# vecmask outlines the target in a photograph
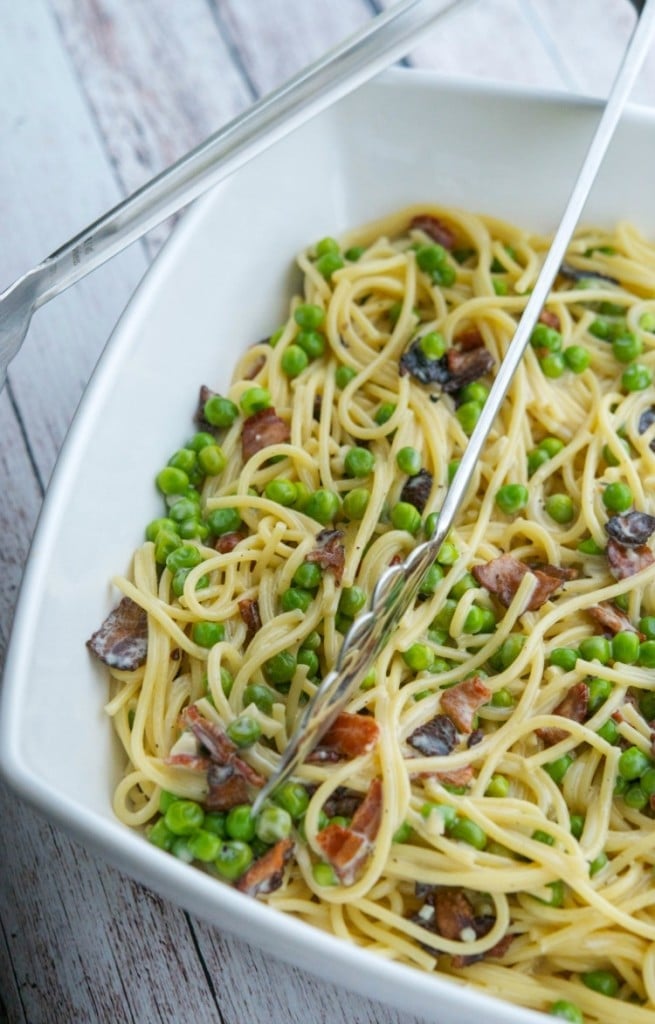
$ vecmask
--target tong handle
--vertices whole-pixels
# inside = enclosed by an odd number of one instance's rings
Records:
[[[638,19],[587,153],[545,260],[489,394],[447,493],[432,537],[415,548],[404,562],[385,570],[374,589],[368,609],[357,618],[347,633],[335,666],[326,676],[303,712],[276,769],[256,797],[253,808],[255,813],[276,788],[296,771],[354,693],[402,617],[415,598],[421,583],[452,526],[466,495],[485,442],[523,355],[531,334],[550,291],[631,89],[648,50],[655,30],[655,0],[646,0]]]

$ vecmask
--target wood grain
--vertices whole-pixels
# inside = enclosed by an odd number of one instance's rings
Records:
[[[292,0],[59,0],[0,1],[0,127],[2,142],[0,165],[0,283],[10,281],[107,208],[304,65],[370,19],[393,0],[342,0],[329,4]],[[262,1019],[275,1024],[328,1024],[343,1020],[360,1024],[417,1024],[415,1019],[289,968],[178,909],[99,860],[0,787],[0,865],[0,1024],[88,1024],[199,1021],[235,1024]],[[23,350],[10,369],[10,386],[0,394],[0,529],[4,543],[0,583],[0,659],[3,663],[19,583],[43,494],[73,414],[97,358],[127,300],[171,230],[170,222],[38,313]],[[486,0],[468,5],[420,42],[410,62],[450,74],[601,94],[607,90],[633,20],[628,0]],[[643,102],[655,103],[655,60],[649,60],[635,93]]]

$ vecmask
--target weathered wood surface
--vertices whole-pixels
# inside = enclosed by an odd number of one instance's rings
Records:
[[[305,64],[371,18],[384,5],[375,0],[184,0],[0,0],[0,287],[9,282],[108,207]],[[364,1024],[413,1024],[414,1019],[262,958],[259,953],[178,910],[99,861],[0,788],[0,1024],[72,1024],[76,1022],[173,1022],[187,1020],[233,1024],[264,1019],[274,1024],[349,1021]],[[166,224],[37,315],[25,347],[12,366],[8,386],[0,395],[0,533],[3,551],[0,578],[0,666],[4,659],[18,586],[44,491],[79,397],[115,321],[171,227]],[[409,62],[449,73],[602,95],[606,92],[630,30],[633,15],[626,0],[479,0],[426,37]],[[635,98],[655,104],[655,56],[640,75]]]

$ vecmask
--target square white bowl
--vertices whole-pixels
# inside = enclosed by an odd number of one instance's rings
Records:
[[[118,770],[111,725],[102,711],[107,692],[105,674],[89,655],[84,643],[117,600],[107,581],[126,568],[146,522],[161,513],[153,476],[189,431],[199,383],[226,388],[237,351],[271,333],[287,312],[296,251],[326,234],[334,235],[409,204],[434,201],[492,214],[536,230],[552,231],[557,224],[601,109],[597,102],[445,79],[430,72],[388,71],[251,162],[190,210],[135,294],[110,341],[82,401],[50,485],[24,579],[6,666],[0,720],[0,769],[21,796],[123,870],[185,908],[299,966],[410,1012],[448,1024],[477,1022],[483,1013],[488,1024],[539,1021],[543,1016],[358,949],[232,890],[159,850],[114,819],[110,801]],[[646,235],[655,233],[655,191],[652,187],[655,112],[633,107],[624,116],[582,219],[611,227],[618,219],[632,220]]]

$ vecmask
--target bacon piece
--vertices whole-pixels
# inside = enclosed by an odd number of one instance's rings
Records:
[[[589,615],[601,626],[604,631],[608,631],[615,635],[620,632],[632,632],[637,633],[640,639],[645,639],[645,635],[639,632],[625,613],[621,611],[614,605],[608,602],[604,602],[597,605],[591,606],[588,610]]]
[[[484,347],[484,339],[480,331],[477,327],[473,326],[460,331],[454,338],[454,342],[459,349],[464,352]]]
[[[371,783],[364,799],[355,813],[350,826],[346,828],[333,822],[317,833],[316,840],[326,859],[334,868],[338,876],[345,886],[353,883],[359,869],[370,853],[371,847],[379,829],[382,813],[382,781],[376,777]]]
[[[244,379],[250,380],[254,379],[265,365],[267,361],[265,354],[261,354],[253,363],[251,367],[244,374]]]
[[[463,890],[454,888],[441,888],[432,893],[428,901],[435,909],[435,927],[438,933],[443,937],[453,941],[463,941],[462,934],[473,928],[475,916],[473,906]]]
[[[448,349],[445,358],[447,362],[448,374],[448,379],[442,386],[445,392],[452,393],[480,378],[491,372],[495,364],[494,358],[485,346],[463,350],[452,347]]]
[[[244,462],[264,448],[272,445],[289,442],[290,437],[290,428],[288,423],[279,417],[272,407],[267,407],[246,418],[243,424],[242,437],[242,454]]]
[[[638,432],[641,434],[645,433],[655,421],[655,406],[651,406],[641,413],[638,423]],[[649,448],[655,451],[655,437],[650,441]]]
[[[166,760],[166,764],[172,766],[186,768],[193,771],[200,772],[207,772],[212,764],[211,758],[196,754],[184,753],[178,753],[167,756]]]
[[[440,714],[415,729],[407,738],[408,744],[425,756],[442,756],[448,754],[455,748],[459,739],[456,728],[451,718],[444,714]]]
[[[478,676],[474,676],[459,683],[445,690],[442,695],[440,705],[442,710],[452,721],[459,731],[467,733],[472,732],[475,715],[479,707],[488,702],[492,695],[488,688]]]
[[[316,537],[317,546],[308,553],[306,560],[317,564],[322,568],[326,570],[331,568],[337,585],[341,584],[345,563],[345,548],[342,541],[344,535],[341,530],[327,528],[319,532]]]
[[[597,280],[602,281],[616,285],[620,283],[616,278],[596,271],[581,269],[567,263],[562,263],[559,272],[562,276],[575,282],[586,280]]]
[[[147,614],[138,604],[128,597],[123,597],[116,608],[109,614],[100,627],[87,642],[87,647],[104,663],[113,668],[121,670],[134,670],[145,663],[147,655],[148,627]]]
[[[246,532],[241,530],[230,531],[219,536],[216,541],[214,546],[216,551],[222,554],[229,553],[236,547],[238,543],[246,537]]]
[[[196,705],[192,704],[183,709],[180,717],[183,726],[191,731],[199,742],[208,752],[213,761],[222,764],[226,763],[237,751],[237,746],[228,736],[226,732],[216,723],[202,715]]]
[[[244,598],[238,602],[239,609],[241,617],[246,625],[247,629],[245,641],[245,646],[247,646],[262,626],[258,601],[254,599]]]
[[[284,875],[284,869],[292,854],[293,848],[293,841],[288,838],[279,841],[254,862],[239,879],[235,887],[250,896],[267,895],[279,888],[282,883]]]
[[[421,468],[417,474],[410,476],[403,486],[400,497],[401,501],[406,502],[414,506],[419,512],[423,512],[431,493],[433,481],[433,476],[428,470]]]
[[[456,236],[452,229],[438,217],[427,213],[415,215],[411,220],[410,225],[411,228],[421,230],[444,248],[448,250],[452,250],[456,243]]]
[[[248,786],[245,778],[233,763],[221,764],[212,763],[207,772],[208,792],[204,801],[205,807],[211,811],[227,811],[236,806],[251,801]]]
[[[541,565],[532,567],[508,554],[504,554],[486,563],[472,567],[471,571],[477,582],[491,593],[496,595],[501,603],[506,607],[510,605],[525,574],[529,572],[533,573],[537,580],[537,585],[528,604],[524,610],[532,611],[540,608],[563,583],[575,577],[576,570],[547,565]]]
[[[198,402],[194,418],[196,422],[206,430],[214,431],[215,429],[204,416],[204,409],[205,405],[209,398],[214,397],[218,394],[206,385],[201,385],[199,391]]]
[[[472,765],[464,765],[459,768],[444,772],[439,772],[435,773],[435,777],[442,783],[446,785],[458,786],[468,786],[474,777],[474,770]]]
[[[546,309],[542,309],[539,317],[539,321],[547,326],[559,331],[561,326],[560,320],[559,316],[555,313]]]
[[[362,799],[362,794],[345,786],[339,786],[330,796],[323,806],[323,811],[328,817],[339,816],[351,818],[361,803]]]
[[[655,516],[633,510],[625,514],[610,517],[605,525],[605,529],[609,536],[621,544],[628,547],[638,547],[645,544],[655,530]]]
[[[439,383],[444,388],[449,379],[449,372],[446,357],[432,358],[423,351],[420,344],[421,339],[419,338],[412,342],[402,355],[399,362],[399,373],[402,377],[408,373],[422,384]]]
[[[617,579],[623,579],[636,574],[650,565],[655,561],[655,556],[648,545],[635,546],[627,546],[611,538],[608,543],[606,553],[611,573]]]
[[[579,682],[572,686],[558,706],[554,709],[552,713],[578,723],[584,722],[588,716],[589,708],[589,687],[587,683]],[[570,736],[568,730],[554,727],[537,728],[536,733],[546,746],[551,746]]]
[[[465,967],[481,961],[488,958],[494,958],[498,959],[504,956],[514,939],[514,935],[507,933],[490,949],[482,953],[465,955],[456,955],[451,958],[451,963],[453,967]],[[490,917],[475,917],[472,927],[476,932],[476,937],[481,937],[489,931],[493,925],[494,919]],[[484,927],[484,931],[479,930]]]
[[[332,724],[323,736],[319,745],[307,758],[308,763],[321,762],[334,759],[351,759],[371,752],[374,748],[379,737],[379,727],[375,719],[369,716],[344,712],[340,712]]]

